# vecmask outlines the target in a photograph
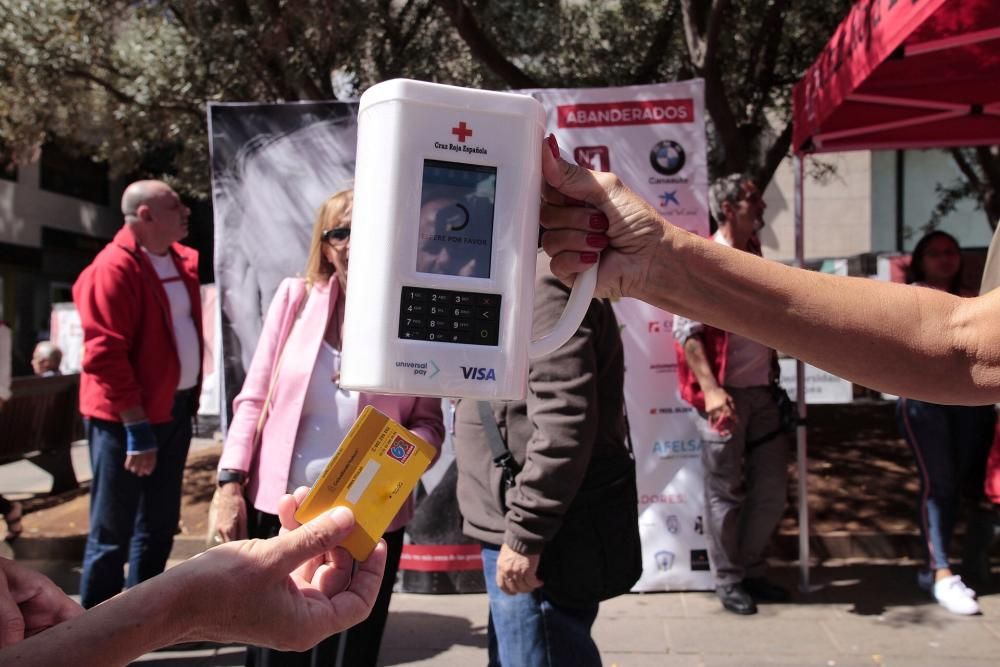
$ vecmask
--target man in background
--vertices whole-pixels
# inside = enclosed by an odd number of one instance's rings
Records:
[[[698,428],[701,436],[705,495],[705,520],[710,559],[714,569],[717,594],[725,610],[744,615],[757,613],[756,601],[785,601],[788,592],[764,579],[764,552],[785,508],[789,441],[782,424],[774,387],[777,371],[776,351],[746,338],[676,315],[673,330],[678,347],[678,380],[682,397],[699,411]],[[719,228],[713,238],[717,243],[760,256],[759,232],[765,205],[755,184],[746,175],[734,174],[712,183],[709,200]]]
[[[45,377],[62,374],[59,370],[62,358],[62,352],[60,348],[50,341],[41,341],[36,345],[32,355],[31,364],[34,373],[39,376]]]
[[[93,472],[90,512],[90,530],[85,551],[80,591],[83,607],[90,608],[122,591],[124,562],[129,562],[129,588],[163,571],[171,548],[179,517],[182,476],[192,434],[192,416],[196,413],[203,345],[197,252],[177,243],[188,235],[189,210],[167,184],[157,181],[137,181],[126,188],[121,202],[125,225],[80,276],[72,290],[85,336],[80,385],[80,409],[85,419]]]

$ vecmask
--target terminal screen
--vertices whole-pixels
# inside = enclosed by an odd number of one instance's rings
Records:
[[[495,167],[465,164],[436,160],[424,160],[416,270],[422,273],[482,278],[490,276],[497,171]]]

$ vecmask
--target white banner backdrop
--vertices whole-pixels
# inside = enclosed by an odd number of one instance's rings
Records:
[[[671,314],[629,298],[614,304],[623,335],[626,367],[625,395],[637,465],[644,572],[634,591],[711,589],[713,585],[702,521],[703,487],[700,457],[701,442],[693,421],[693,410],[678,397]],[[708,235],[707,170],[703,81],[695,80],[675,83],[604,89],[555,89],[530,91],[548,110],[548,131],[554,132],[562,150],[590,169],[614,172],[630,187],[676,225],[704,236]]]

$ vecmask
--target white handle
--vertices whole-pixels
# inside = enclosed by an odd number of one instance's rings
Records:
[[[577,276],[564,312],[552,330],[540,339],[532,341],[529,348],[529,359],[535,359],[550,354],[566,343],[575,333],[579,328],[588,310],[596,288],[598,268],[598,263]]]

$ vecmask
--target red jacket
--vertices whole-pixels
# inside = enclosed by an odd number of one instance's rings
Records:
[[[180,377],[180,366],[168,297],[154,268],[139,246],[130,228],[126,225],[83,271],[73,287],[73,296],[84,332],[84,347],[80,384],[80,410],[83,416],[121,422],[119,414],[123,410],[142,404],[150,423],[165,423],[171,420],[174,397]],[[188,292],[196,332],[202,332],[200,289],[197,272],[198,256],[196,250],[174,243],[169,251]],[[199,359],[203,354],[203,343],[199,335]],[[200,368],[197,390],[201,385]]]

